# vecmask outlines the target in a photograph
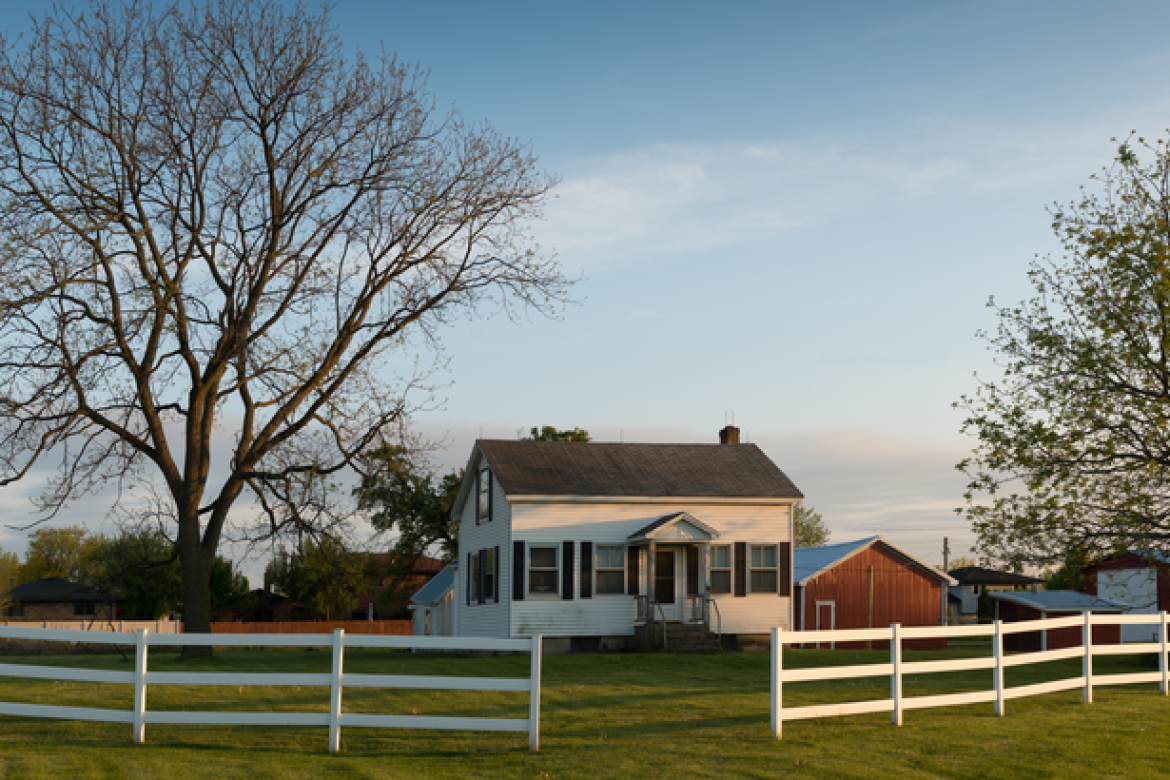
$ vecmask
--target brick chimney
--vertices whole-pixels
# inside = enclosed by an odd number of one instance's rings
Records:
[[[740,432],[739,428],[731,425],[728,425],[719,432],[720,444],[740,444]]]

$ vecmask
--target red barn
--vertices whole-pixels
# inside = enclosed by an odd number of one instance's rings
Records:
[[[1037,593],[1021,592],[993,592],[989,595],[996,601],[996,619],[1007,623],[1083,615],[1087,612],[1098,614],[1120,614],[1123,610],[1119,605],[1093,596],[1071,591],[1042,591]],[[1025,652],[1043,651],[1082,646],[1083,629],[1079,626],[1065,628],[1022,632],[1004,635],[1003,646],[1006,651]],[[1094,645],[1120,644],[1120,625],[1101,625],[1093,627],[1092,641]]]
[[[946,624],[947,587],[956,584],[955,579],[923,562],[878,535],[858,541],[794,550],[795,630],[820,630],[886,627],[893,623],[909,626],[938,626]],[[908,641],[905,646],[917,649],[946,648],[946,638]],[[867,643],[836,643],[843,649],[863,648]],[[872,648],[888,648],[888,642],[872,642]]]
[[[1110,556],[1083,569],[1086,593],[1126,606],[1126,614],[1156,614],[1162,611],[1170,611],[1170,566],[1164,553],[1143,553],[1131,551]],[[1125,642],[1157,641],[1158,628],[1152,625],[1123,625],[1121,639]]]

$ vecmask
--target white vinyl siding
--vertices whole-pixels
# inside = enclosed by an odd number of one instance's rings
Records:
[[[479,496],[474,486],[465,502],[460,516],[458,569],[455,581],[456,612],[459,636],[508,636],[511,571],[510,507],[502,489],[486,462],[481,462],[476,465],[476,470],[487,468],[493,482],[491,489],[491,522],[477,521],[479,506]],[[485,551],[484,560],[489,562],[498,549],[499,558],[495,566],[498,576],[491,583],[491,595],[483,605],[476,598],[468,605],[468,555],[472,554],[478,561],[479,551]]]
[[[586,636],[633,635],[636,612],[636,599],[630,595],[580,598],[581,541],[591,541],[594,546],[594,573],[597,569],[597,549],[607,545],[624,545],[629,536],[664,515],[684,510],[721,533],[716,544],[777,544],[790,541],[790,509],[787,505],[695,504],[665,501],[652,504],[622,503],[519,503],[510,505],[512,538],[533,545],[561,545],[565,541],[574,541],[574,558],[571,562],[575,597],[571,600],[526,599],[512,604],[510,635]],[[736,597],[729,593],[717,595],[724,634],[768,633],[774,627],[788,628],[790,598],[778,596],[775,590],[770,593]],[[638,570],[644,586],[648,573],[644,548]],[[510,585],[502,593],[507,596],[511,594]],[[504,574],[510,574],[510,563]]]

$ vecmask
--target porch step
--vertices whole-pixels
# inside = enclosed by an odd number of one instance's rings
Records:
[[[707,626],[699,624],[660,623],[665,632],[665,651],[672,653],[699,653],[716,652],[721,649],[717,635],[710,631]]]

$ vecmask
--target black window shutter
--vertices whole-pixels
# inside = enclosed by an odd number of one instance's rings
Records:
[[[791,564],[791,543],[785,542],[778,545],[778,566],[779,570],[778,583],[778,592],[780,596],[791,596],[792,577]]]
[[[639,581],[640,577],[639,568],[639,553],[638,548],[631,546],[627,548],[627,594],[634,596],[639,595]]]
[[[514,601],[520,601],[525,599],[525,571],[526,557],[525,542],[521,541],[513,541],[512,564],[512,597]]]
[[[500,575],[502,568],[500,560],[500,546],[494,546],[493,567],[493,597],[494,603],[499,603],[499,596],[502,585]]]
[[[694,596],[698,595],[699,589],[699,552],[696,546],[688,547],[686,552],[687,560],[687,576],[686,591],[688,596]]]
[[[487,523],[493,521],[494,507],[494,481],[490,470],[485,470],[481,473],[488,483],[488,509],[486,519]]]
[[[475,492],[474,504],[475,506],[475,525],[480,525],[481,510],[480,512],[481,492],[482,488],[481,484],[483,476],[483,470],[476,471]]]
[[[563,541],[562,570],[562,600],[572,600],[574,597],[573,591],[574,571],[574,542],[570,541]]]
[[[593,575],[593,543],[588,541],[581,542],[581,572],[580,597],[584,599],[592,597]]]
[[[468,553],[467,558],[466,597],[466,601],[467,605],[471,605],[472,579],[473,565],[472,565],[474,553]]]
[[[734,547],[735,559],[734,563],[735,597],[742,597],[747,595],[747,542],[735,542]]]
[[[485,588],[486,580],[486,550],[480,550],[478,553],[479,562],[478,571],[479,586],[478,591],[478,603],[482,605],[486,600]]]

